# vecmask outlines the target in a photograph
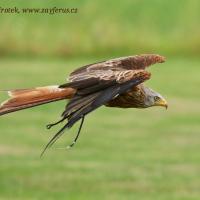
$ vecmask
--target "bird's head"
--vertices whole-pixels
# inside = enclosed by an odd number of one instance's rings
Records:
[[[147,87],[144,87],[145,97],[145,103],[146,107],[159,106],[165,107],[167,110],[168,106],[167,101],[158,93]]]

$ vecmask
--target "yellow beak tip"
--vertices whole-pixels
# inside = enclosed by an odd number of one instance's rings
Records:
[[[156,102],[155,105],[157,106],[161,106],[166,108],[167,111],[168,107],[168,102],[167,104],[166,100],[160,100]]]

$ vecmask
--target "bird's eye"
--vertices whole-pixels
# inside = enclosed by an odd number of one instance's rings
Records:
[[[154,99],[154,101],[158,101],[160,98],[161,97],[155,96]]]

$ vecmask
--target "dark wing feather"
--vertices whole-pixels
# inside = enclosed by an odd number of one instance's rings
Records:
[[[83,96],[88,95],[97,91],[99,91],[109,87],[117,83],[115,82],[117,81],[112,80],[114,81],[106,81],[101,83],[101,82],[98,84],[82,89],[77,91],[77,94]]]
[[[68,87],[81,89],[87,87],[98,84],[100,80],[100,78],[92,77],[94,76],[88,77],[88,76],[84,78],[84,74],[82,77],[83,79],[81,80],[77,80],[66,83],[59,86],[59,88],[64,88]]]
[[[84,96],[77,95],[69,101],[69,102],[66,106],[66,108],[62,115],[64,117],[66,116],[67,117],[73,113],[74,112],[80,109],[86,105],[87,105],[93,101],[94,101],[94,99],[98,96],[100,92],[97,92],[92,94],[82,97]]]

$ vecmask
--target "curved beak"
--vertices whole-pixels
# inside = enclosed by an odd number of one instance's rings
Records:
[[[157,106],[161,106],[166,108],[167,110],[168,107],[168,103],[167,102],[164,98],[162,99],[158,99],[160,100],[156,101],[154,105]]]

